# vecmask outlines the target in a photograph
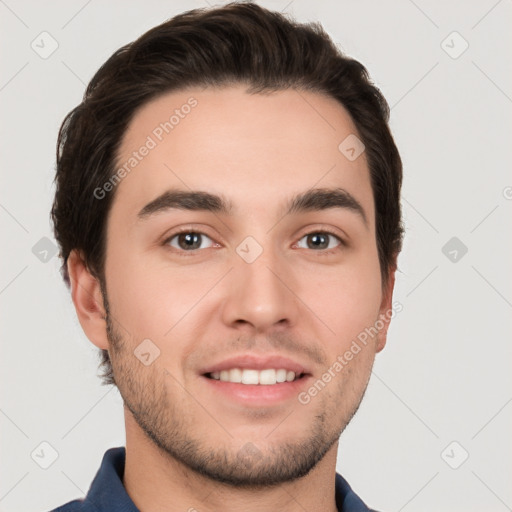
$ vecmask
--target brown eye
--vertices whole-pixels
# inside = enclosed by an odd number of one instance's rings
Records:
[[[167,244],[176,249],[184,251],[192,251],[208,247],[201,247],[201,246],[205,239],[212,241],[208,236],[202,233],[194,232],[190,231],[188,232],[182,232],[174,235],[169,238],[166,242]]]
[[[317,250],[323,250],[334,249],[343,245],[343,241],[336,235],[332,233],[326,232],[320,231],[322,232],[313,232],[306,235],[298,242],[298,246],[302,248]],[[306,239],[306,247],[300,245],[301,241],[305,239]]]

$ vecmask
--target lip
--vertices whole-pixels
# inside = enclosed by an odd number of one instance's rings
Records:
[[[199,373],[203,375],[210,373],[234,368],[262,370],[267,369],[285,369],[288,371],[292,371],[298,376],[302,374],[311,374],[306,366],[289,358],[278,355],[257,356],[252,354],[243,354],[237,356],[231,357],[220,362],[211,365],[200,370]],[[246,384],[242,386],[248,387]]]
[[[201,375],[200,380],[205,383],[207,392],[212,395],[208,399],[208,403],[219,399],[219,396],[225,397],[234,402],[244,407],[259,408],[279,405],[288,400],[296,400],[300,392],[310,386],[312,375],[306,375],[291,382],[278,383],[274,385],[250,385],[220,381]],[[223,399],[222,403],[226,403]]]

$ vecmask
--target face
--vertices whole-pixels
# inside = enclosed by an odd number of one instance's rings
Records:
[[[357,409],[365,391],[376,352],[383,347],[387,322],[382,316],[390,309],[390,294],[383,293],[376,242],[373,197],[365,154],[349,160],[337,146],[357,130],[344,108],[333,99],[316,94],[289,90],[263,95],[248,95],[242,85],[219,89],[191,89],[161,96],[138,111],[128,128],[117,156],[121,171],[107,225],[106,294],[108,301],[108,345],[116,382],[125,402],[127,419],[158,446],[165,455],[217,481],[239,486],[276,484],[303,476],[337,446],[338,438]],[[380,321],[380,332],[361,343],[361,334]]]

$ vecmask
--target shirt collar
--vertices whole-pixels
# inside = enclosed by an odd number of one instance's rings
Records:
[[[125,447],[109,448],[105,453],[100,467],[91,485],[85,500],[91,504],[96,511],[121,512],[139,512],[135,505],[125,490],[122,480],[124,473],[126,451]],[[355,493],[347,482],[340,474],[336,473],[335,478],[335,493],[336,504],[339,512],[372,512]]]

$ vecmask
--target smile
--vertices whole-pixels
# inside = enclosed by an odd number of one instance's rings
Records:
[[[303,374],[297,375],[294,371],[283,369],[272,369],[272,368],[260,370],[254,369],[249,369],[233,368],[231,369],[212,372],[207,374],[207,377],[225,382],[238,383],[249,385],[273,385],[286,382],[292,382],[300,378]]]

